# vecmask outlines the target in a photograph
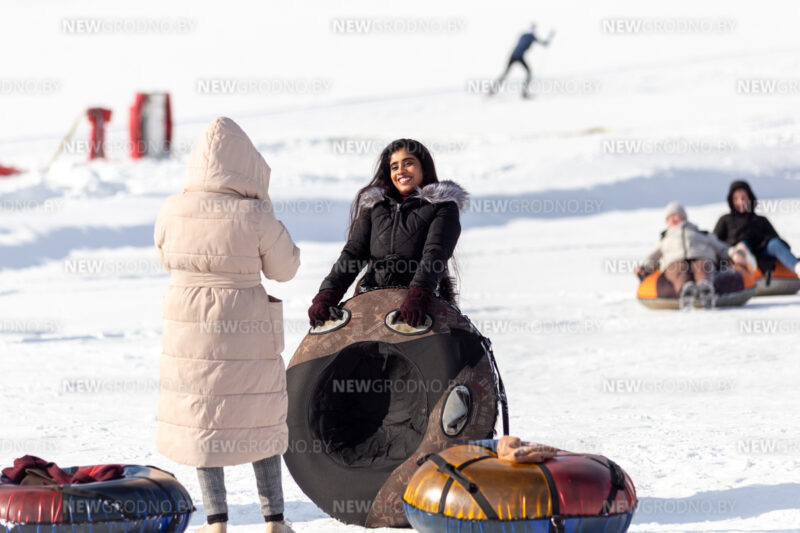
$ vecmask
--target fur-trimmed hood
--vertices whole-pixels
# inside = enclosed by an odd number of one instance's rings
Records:
[[[441,182],[432,183],[420,188],[410,195],[410,198],[419,198],[433,204],[451,201],[456,203],[460,212],[465,211],[469,204],[469,193],[456,183],[450,180],[440,181]],[[387,190],[379,186],[372,186],[364,191],[359,200],[359,208],[370,208],[387,198]]]

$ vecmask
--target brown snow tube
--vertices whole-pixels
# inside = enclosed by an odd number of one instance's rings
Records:
[[[797,274],[784,265],[779,261],[775,260],[775,269],[766,275],[758,268],[755,273],[756,287],[755,296],[790,295],[797,293],[800,289],[800,279]]]
[[[754,276],[745,268],[735,265],[734,267],[718,274],[714,277],[714,286],[717,297],[715,307],[742,306],[756,293],[756,284]],[[674,287],[666,278],[661,271],[656,271],[647,276],[640,284],[637,290],[637,298],[645,306],[652,309],[680,309],[680,303],[679,296]],[[695,302],[695,307],[700,307],[700,302]]]
[[[287,370],[289,449],[283,458],[296,482],[309,498],[330,515],[346,523],[370,527],[408,527],[401,497],[420,460],[451,446],[493,436],[499,399],[505,399],[489,343],[457,308],[438,298],[432,301],[425,326],[416,328],[392,321],[408,289],[378,289],[361,294],[343,303],[343,316],[309,332],[293,355]]]

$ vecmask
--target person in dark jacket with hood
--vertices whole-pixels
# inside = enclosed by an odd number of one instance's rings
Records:
[[[770,271],[774,269],[774,261],[778,260],[788,268],[793,270],[800,275],[800,260],[792,253],[788,244],[782,240],[768,219],[755,213],[757,199],[748,182],[744,181],[733,181],[730,186],[727,201],[731,212],[724,215],[718,220],[713,233],[721,240],[731,245],[743,247],[756,258],[759,267],[764,271]]]
[[[535,24],[531,24],[529,30],[521,35],[509,59],[506,67],[503,73],[496,82],[490,93],[492,95],[496,93],[498,88],[503,83],[511,68],[515,63],[519,63],[526,71],[526,78],[522,88],[522,97],[527,99],[530,95],[528,90],[532,77],[532,73],[530,68],[524,59],[524,55],[531,46],[537,41],[544,46],[549,46],[553,33],[545,40],[539,39],[536,34],[536,28]]]
[[[372,181],[359,191],[352,206],[347,243],[313,300],[308,312],[311,325],[318,325],[331,318],[331,307],[337,307],[344,294],[365,266],[367,270],[357,285],[356,292],[383,287],[409,287],[408,293],[400,308],[400,317],[411,326],[418,326],[424,322],[430,299],[436,294],[455,304],[455,283],[449,273],[448,262],[452,257],[461,231],[460,214],[468,205],[468,195],[456,182],[438,180],[432,156],[424,145],[412,139],[398,139],[391,143],[381,152]]]

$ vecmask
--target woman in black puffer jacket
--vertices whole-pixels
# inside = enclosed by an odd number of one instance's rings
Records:
[[[399,139],[390,143],[380,154],[375,174],[370,183],[359,191],[351,209],[348,241],[312,303],[308,313],[312,326],[330,319],[330,307],[337,306],[348,288],[366,265],[366,272],[357,285],[359,290],[381,287],[410,287],[400,310],[402,319],[412,326],[420,325],[424,320],[429,301],[435,293],[454,304],[456,295],[454,279],[449,274],[448,264],[460,235],[460,212],[467,207],[468,194],[455,182],[438,180],[432,156],[423,144],[411,139]]]

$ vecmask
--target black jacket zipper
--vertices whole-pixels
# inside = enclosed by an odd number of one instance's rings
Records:
[[[394,255],[394,246],[395,236],[397,224],[399,217],[400,204],[396,202],[392,214],[392,229],[390,239],[390,248],[389,253]]]

